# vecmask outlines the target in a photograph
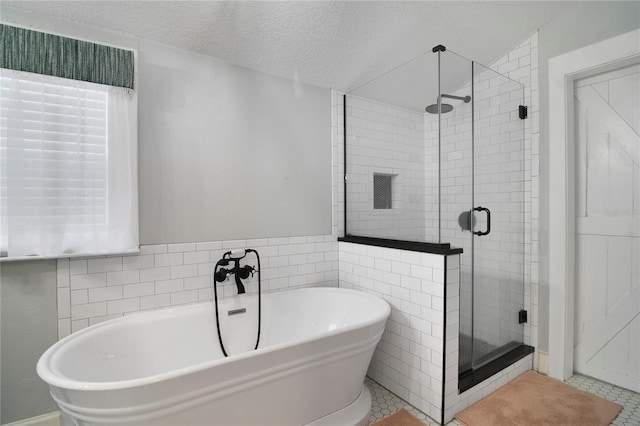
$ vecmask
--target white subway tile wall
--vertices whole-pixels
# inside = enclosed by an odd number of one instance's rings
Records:
[[[528,311],[528,321],[524,326],[524,343],[538,349],[538,321],[539,301],[538,297],[539,281],[539,258],[538,254],[539,240],[539,145],[539,98],[538,75],[538,32],[534,32],[508,53],[493,63],[490,68],[502,73],[524,85],[524,105],[528,105],[528,119],[524,120],[524,156],[523,160],[524,174],[524,255],[512,255],[510,260],[514,265],[520,262],[516,259],[522,259],[524,275],[524,309]],[[533,367],[537,369],[538,363],[538,350],[533,353]]]
[[[58,260],[58,314],[59,338],[98,322],[135,312],[210,300],[212,296],[213,273],[215,264],[225,252],[233,248],[253,248],[260,254],[262,273],[262,291],[273,291],[287,288],[313,286],[338,286],[338,270],[337,243],[335,235],[312,236],[251,240],[152,245],[142,246],[139,255],[114,256],[95,258]],[[236,287],[231,280],[218,285],[220,298],[236,295]],[[245,281],[248,293],[257,291],[257,275]],[[249,253],[245,264],[258,266],[255,258]]]
[[[460,103],[438,123],[437,116],[427,117],[427,124],[432,130],[426,134],[437,154],[438,128],[442,132],[441,155],[442,220],[441,225],[443,240],[464,249],[462,260],[462,301],[471,300],[472,279],[474,291],[474,338],[481,341],[488,350],[522,338],[522,327],[518,323],[518,312],[523,305],[524,219],[524,163],[523,159],[524,137],[524,122],[518,118],[518,106],[524,103],[522,85],[489,69],[477,67],[474,77],[474,138],[472,138],[471,105]],[[459,215],[472,207],[483,206],[491,210],[491,234],[472,238],[471,233],[460,226]],[[461,333],[471,337],[471,306],[466,304],[461,320]],[[476,231],[486,229],[489,225],[485,212],[474,212]],[[452,94],[463,97],[472,93],[470,81]]]
[[[446,356],[445,361],[446,368],[444,377],[445,383],[444,391],[445,395],[444,405],[445,423],[452,419],[447,417],[451,414],[446,410],[457,402],[459,369],[459,344],[460,322],[460,256],[448,256],[447,261],[446,306],[446,321],[445,334],[446,338],[445,349]]]
[[[426,208],[431,203],[425,203],[425,164],[423,160],[425,154],[424,133],[424,114],[414,111],[349,94],[347,98],[347,143],[349,155],[347,160],[348,228],[350,234],[384,238],[413,239],[417,237],[422,241],[425,233],[426,219]],[[391,191],[392,205],[390,209],[374,209],[374,174],[388,175],[392,177]],[[338,95],[334,112],[337,112],[337,138],[342,141],[344,133],[343,97]],[[343,187],[339,186],[338,193],[342,197]],[[340,160],[341,172],[345,164]]]
[[[442,240],[464,249],[461,259],[461,289],[464,307],[461,311],[461,333],[471,336],[471,255],[472,244],[470,233],[462,230],[458,223],[458,214],[469,209],[472,202],[472,184],[474,188],[473,200],[474,206],[490,207],[491,213],[491,232],[487,237],[474,237],[475,338],[481,340],[488,350],[523,337],[524,343],[537,347],[538,242],[537,231],[538,168],[531,165],[537,164],[538,123],[537,80],[537,32],[487,68],[476,66],[474,78],[475,142],[472,151],[471,140],[471,104],[456,103],[454,111],[442,116],[442,145]],[[437,168],[438,152],[438,116],[425,115],[427,157]],[[523,328],[518,323],[518,312],[524,305],[529,313],[529,322]],[[486,228],[485,213],[475,212],[477,231]],[[520,104],[529,106],[529,118],[523,121],[518,118],[518,108]],[[471,95],[471,81],[451,94],[462,96]],[[470,170],[473,151],[475,173],[473,177]],[[506,77],[495,74],[493,70],[504,73]]]
[[[487,105],[480,104],[480,121],[476,123],[477,136],[487,142],[486,148],[478,144],[479,151],[488,161],[476,165],[481,173],[477,183],[490,202],[499,204],[497,211],[506,216],[505,230],[498,228],[499,238],[495,247],[488,246],[479,256],[486,268],[482,272],[489,278],[518,283],[519,291],[502,292],[500,288],[493,288],[484,305],[496,309],[490,297],[502,298],[501,294],[508,294],[508,298],[500,303],[508,312],[499,315],[516,318],[514,310],[524,302],[524,307],[529,313],[529,321],[524,328],[524,343],[537,347],[538,273],[539,128],[537,32],[489,67],[524,85],[524,93],[503,77],[492,79],[475,76],[477,101],[489,99]],[[393,312],[382,341],[375,355],[369,373],[372,378],[437,420],[441,401],[436,401],[430,387],[432,378],[420,368],[428,364],[427,370],[438,373],[433,380],[442,380],[441,366],[430,364],[433,346],[442,348],[443,332],[438,323],[443,317],[442,285],[444,274],[441,256],[427,256],[416,262],[417,253],[399,252],[376,248],[340,243],[340,284],[377,293],[393,302]],[[460,305],[460,282],[470,262],[462,254],[457,262],[450,256],[447,265],[447,327],[445,396],[445,419],[452,419],[453,415],[519,375],[537,365],[537,351],[489,379],[461,394],[457,390],[460,318],[468,318],[470,307]],[[445,220],[456,221],[451,227],[443,226],[443,230],[457,230],[457,215],[462,211],[456,203],[470,202],[470,149],[464,142],[465,133],[470,131],[469,112],[461,108],[458,116],[454,114],[445,119],[442,131],[448,144],[443,144],[443,192]],[[437,128],[431,125],[432,118],[425,114],[425,178],[434,180],[428,170],[437,170]],[[340,143],[342,139],[342,97],[333,99],[337,125],[333,135]],[[437,233],[435,216],[429,218],[429,209],[425,209],[425,238],[433,242]],[[521,103],[528,106],[529,118],[522,123],[509,124]],[[452,232],[442,238],[456,247],[467,247],[470,238],[460,239]],[[416,341],[415,325],[421,321],[431,324],[430,334],[420,333],[420,345]],[[421,266],[431,266],[431,275],[416,276]],[[338,171],[342,173],[342,144],[338,143]],[[499,332],[504,338],[515,331],[508,326]],[[418,312],[414,305],[431,304],[429,309]],[[488,337],[495,328],[481,323]],[[343,216],[343,204],[338,202],[338,213]],[[342,201],[342,186],[338,186],[339,200]],[[425,199],[427,206],[430,195],[425,188]],[[353,115],[347,103],[347,118]],[[496,167],[496,154],[501,164]],[[436,264],[423,265],[424,261]],[[508,257],[501,257],[506,250]]]
[[[524,309],[529,312],[528,321],[524,327],[524,342],[538,349],[538,321],[539,301],[538,297],[539,283],[539,230],[539,116],[538,55],[538,32],[535,32],[504,56],[492,64],[490,68],[505,74],[510,78],[524,85],[524,105],[528,106],[528,118],[524,122],[525,139],[524,152],[524,254],[523,258],[524,276]],[[533,355],[534,361],[533,365],[537,370],[538,362],[538,350]]]
[[[440,419],[442,402],[443,357],[444,343],[444,302],[445,256],[340,242],[339,247],[340,286],[364,291],[378,295],[386,300],[391,306],[391,314],[381,341],[375,352],[367,375],[379,383],[433,418]],[[448,257],[453,265],[457,265],[457,255]]]

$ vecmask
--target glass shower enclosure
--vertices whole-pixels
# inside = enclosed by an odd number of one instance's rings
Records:
[[[460,377],[490,362],[523,343],[523,320],[526,232],[524,121],[524,88],[520,83],[440,46],[358,87],[344,96],[345,145],[343,149],[346,180],[341,206],[345,218],[339,231],[342,235],[419,243],[437,248],[446,244],[463,250],[460,256],[460,322],[459,359]]]

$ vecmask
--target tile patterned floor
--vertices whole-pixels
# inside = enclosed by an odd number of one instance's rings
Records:
[[[566,383],[583,390],[623,405],[623,409],[610,425],[614,426],[640,426],[640,394],[579,374],[574,374]],[[368,426],[390,415],[403,408],[410,412],[428,426],[437,426],[438,422],[432,419],[380,385],[367,377],[365,381],[372,395],[372,411]],[[455,420],[450,422],[445,426],[463,426]]]
[[[365,383],[371,392],[372,400],[372,410],[368,425],[370,425],[394,413],[402,408],[408,411],[427,425],[430,426],[437,426],[440,424],[414,407],[366,376]],[[455,420],[447,424],[447,426],[461,426],[463,425]]]
[[[604,398],[622,405],[623,409],[613,421],[610,425],[619,426],[640,426],[640,394],[610,384],[587,376],[576,374],[567,380],[567,383],[577,388]]]

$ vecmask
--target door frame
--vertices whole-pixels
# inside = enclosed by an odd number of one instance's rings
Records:
[[[549,206],[549,376],[564,381],[573,374],[573,370],[575,263],[575,229],[573,225],[575,216],[575,149],[574,126],[574,81],[586,77],[604,72],[637,62],[640,58],[640,28],[626,33],[549,59],[549,184],[548,188]]]

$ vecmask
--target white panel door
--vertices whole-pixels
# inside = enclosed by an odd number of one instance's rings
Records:
[[[576,81],[575,86],[576,185],[575,206],[576,281],[575,305],[574,364],[575,371],[636,391],[640,391],[640,272],[640,65],[635,65]]]

